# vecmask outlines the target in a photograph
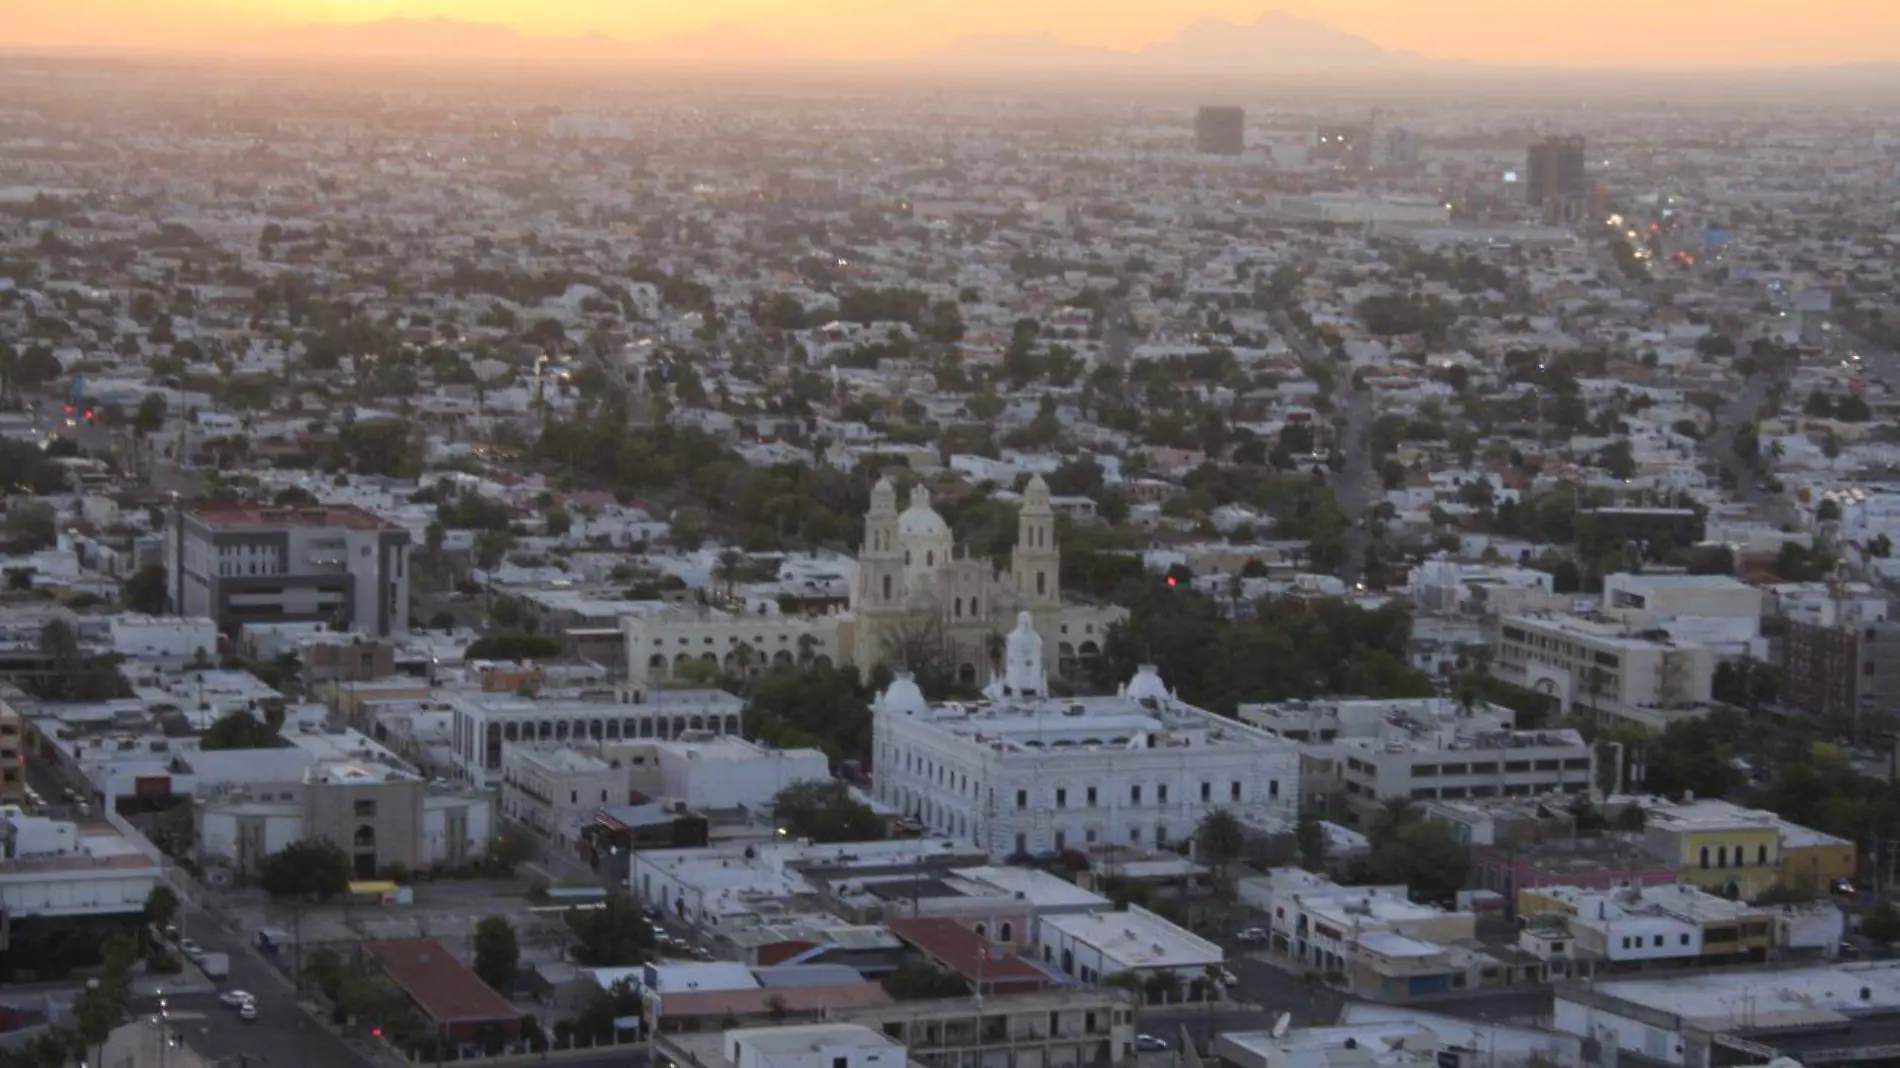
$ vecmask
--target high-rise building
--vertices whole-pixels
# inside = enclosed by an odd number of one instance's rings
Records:
[[[1221,155],[1241,155],[1245,147],[1245,109],[1233,106],[1206,106],[1199,109],[1195,124],[1196,148],[1199,153]]]
[[[166,558],[173,614],[214,619],[221,629],[233,630],[248,622],[315,622],[380,637],[409,630],[409,532],[358,506],[279,507],[250,504],[215,504],[185,508],[173,514],[167,533]]]
[[[1585,170],[1586,140],[1580,136],[1552,136],[1529,147],[1524,178],[1527,203],[1533,206],[1542,206],[1551,201],[1580,202],[1588,198],[1589,190]]]

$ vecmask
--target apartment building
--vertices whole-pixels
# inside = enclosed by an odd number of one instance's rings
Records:
[[[1831,590],[1825,598],[1788,608],[1781,646],[1782,700],[1807,714],[1845,722],[1865,723],[1888,716],[1896,700],[1900,700],[1900,622],[1891,619],[1887,600],[1872,591],[1857,595]]]
[[[500,780],[505,747],[518,743],[607,742],[642,739],[676,739],[692,734],[739,734],[743,702],[734,695],[718,690],[651,690],[625,688],[597,699],[540,699],[513,692],[460,693],[450,697],[451,745],[456,775],[480,788]]]
[[[618,762],[590,752],[558,744],[520,744],[504,746],[501,774],[500,811],[511,820],[567,851],[580,842],[580,833],[602,808],[629,802],[629,771]]]
[[[853,1009],[834,1014],[833,1019],[873,1028],[906,1046],[912,1062],[925,1068],[964,1068],[972,1064],[992,1068],[1076,1068],[1133,1062],[1137,996],[1116,988],[1073,987],[1002,997],[941,999]]]
[[[1348,825],[1362,824],[1386,800],[1398,798],[1426,801],[1585,794],[1594,787],[1594,749],[1573,729],[1515,731],[1513,710],[1488,704],[1468,709],[1453,699],[1427,698],[1389,701],[1318,701],[1240,706],[1239,719],[1299,746],[1302,756],[1302,800],[1313,801],[1320,794]]]
[[[1006,677],[994,681],[986,701],[931,704],[904,673],[874,703],[875,798],[947,836],[986,850],[996,859],[1111,843],[1165,846],[1187,839],[1208,812],[1224,808],[1253,825],[1290,825],[1297,817],[1298,748],[1266,732],[1176,701],[1152,667],[1145,667],[1115,696],[1058,699],[1048,696],[1039,636],[1025,617],[1008,640]]]
[[[25,740],[24,734],[25,720],[10,704],[0,699],[0,806],[22,806],[26,801],[26,768],[24,752]]]
[[[198,855],[201,862],[240,872],[255,872],[263,859],[298,839],[327,840],[346,852],[355,878],[370,879],[394,867],[413,871],[435,867],[459,867],[485,854],[492,838],[492,801],[486,794],[438,788],[402,767],[374,760],[324,761],[305,768],[297,781],[226,787],[199,796],[194,813]]]
[[[1721,655],[1714,646],[1691,639],[1678,639],[1658,624],[1615,619],[1605,615],[1518,614],[1504,617],[1499,624],[1489,671],[1494,678],[1554,697],[1562,713],[1591,716],[1603,724],[1628,724],[1659,732],[1672,723],[1708,712],[1713,676]]]
[[[211,618],[227,633],[254,622],[319,622],[380,637],[409,630],[409,532],[356,505],[280,507],[252,504],[203,504],[174,509],[167,526],[166,561],[173,614]]]
[[[1672,884],[1592,890],[1560,886],[1523,889],[1517,896],[1517,910],[1527,924],[1520,936],[1520,948],[1554,963],[1559,974],[1588,974],[1594,971],[1762,963],[1774,956],[1801,955],[1833,957],[1844,933],[1844,919],[1838,907],[1826,902],[1801,907],[1757,906],[1719,896],[1688,884]]]

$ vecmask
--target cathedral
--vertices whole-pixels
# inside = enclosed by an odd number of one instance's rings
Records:
[[[999,666],[1001,639],[1025,615],[1048,648],[1076,647],[1083,627],[1098,648],[1109,619],[1090,606],[1066,614],[1059,587],[1060,560],[1049,488],[1039,475],[1031,478],[1024,491],[1015,545],[1006,569],[999,570],[993,560],[970,557],[956,546],[949,525],[932,506],[927,488],[913,488],[905,508],[898,510],[896,488],[887,476],[873,488],[851,601],[856,630],[857,661],[864,666],[891,661],[905,643],[940,638],[959,679],[973,686],[989,682]]]

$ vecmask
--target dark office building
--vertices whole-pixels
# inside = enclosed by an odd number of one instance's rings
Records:
[[[1589,192],[1585,170],[1586,141],[1582,136],[1560,137],[1553,136],[1529,147],[1524,178],[1527,202],[1533,206],[1541,206],[1553,201],[1565,202],[1586,200]]]
[[[1245,146],[1245,113],[1243,108],[1230,106],[1207,106],[1199,109],[1195,123],[1196,148],[1199,153],[1219,155],[1241,155]]]

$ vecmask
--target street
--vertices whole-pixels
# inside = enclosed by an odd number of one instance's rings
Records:
[[[1339,576],[1349,587],[1357,583],[1363,568],[1370,535],[1366,514],[1370,501],[1371,458],[1369,437],[1373,420],[1373,398],[1371,390],[1356,386],[1350,360],[1335,363],[1331,400],[1344,422],[1338,444],[1344,462],[1335,476],[1335,498],[1347,521]],[[1331,362],[1330,355],[1320,350],[1284,311],[1275,311],[1270,319],[1283,340],[1306,364],[1325,364]]]
[[[160,1015],[161,1006],[186,1043],[223,1068],[236,1068],[248,1057],[248,1064],[290,1068],[340,1068],[379,1063],[364,1054],[370,1043],[354,1044],[318,1023],[296,1005],[290,979],[256,958],[242,939],[219,927],[202,911],[192,907],[181,919],[181,929],[208,952],[229,954],[230,973],[217,990],[135,999],[132,1011],[143,1018]],[[257,997],[258,1019],[242,1022],[236,1009],[218,1003],[219,992],[235,989],[247,991]]]

